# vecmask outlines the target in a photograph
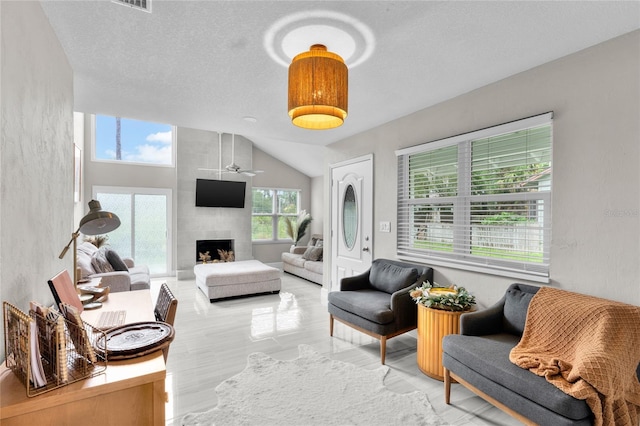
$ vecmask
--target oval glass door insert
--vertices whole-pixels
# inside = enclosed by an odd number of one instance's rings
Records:
[[[344,194],[342,215],[343,223],[343,236],[346,247],[350,250],[354,248],[358,227],[358,215],[356,198],[356,194],[353,185],[349,184],[346,189]]]

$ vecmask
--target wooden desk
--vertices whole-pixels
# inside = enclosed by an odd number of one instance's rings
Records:
[[[120,361],[110,361],[104,373],[31,398],[27,397],[25,387],[3,362],[0,368],[0,422],[3,426],[24,425],[70,425],[83,424],[106,425],[165,425],[165,382],[166,370],[162,351],[158,351],[143,357]],[[90,324],[96,323],[101,312],[105,310],[127,310],[126,323],[155,320],[153,312],[153,303],[149,289],[111,294],[102,308],[83,312],[81,317]]]

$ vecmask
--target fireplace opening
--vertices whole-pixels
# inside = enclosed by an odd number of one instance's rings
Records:
[[[212,261],[220,258],[218,253],[218,249],[226,251],[234,251],[234,240],[230,239],[218,239],[214,240],[196,240],[196,263],[202,263],[200,257],[200,253],[204,253],[208,251]]]

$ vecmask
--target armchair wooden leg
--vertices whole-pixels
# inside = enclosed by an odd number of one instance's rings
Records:
[[[450,373],[448,369],[444,368],[444,386],[445,402],[448,406],[450,403],[450,398],[451,382],[451,378]]]
[[[385,365],[386,349],[386,343],[387,337],[385,336],[381,336],[380,341],[380,350],[381,360],[381,364]]]
[[[330,335],[332,338],[333,334],[334,322],[334,318],[332,314],[330,314]]]

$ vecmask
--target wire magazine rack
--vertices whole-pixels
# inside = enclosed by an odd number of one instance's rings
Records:
[[[32,397],[87,378],[102,374],[107,368],[107,352],[94,350],[99,339],[107,339],[104,332],[83,321],[69,321],[58,313],[45,316],[33,311],[25,313],[8,302],[3,302],[6,364],[26,387],[27,396]]]

